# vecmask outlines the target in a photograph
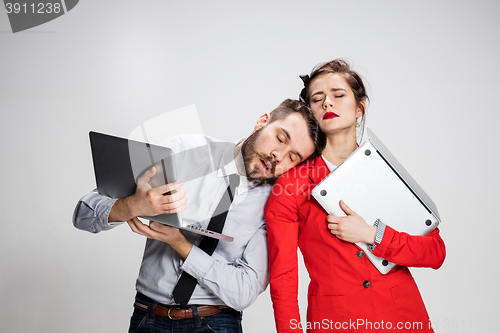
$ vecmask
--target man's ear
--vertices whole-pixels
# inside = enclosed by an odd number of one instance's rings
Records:
[[[262,115],[258,118],[258,119],[255,125],[254,130],[257,130],[263,127],[269,121],[270,117],[271,116],[267,113],[266,113]]]

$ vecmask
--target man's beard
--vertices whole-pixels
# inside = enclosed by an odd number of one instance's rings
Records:
[[[276,162],[272,156],[267,156],[264,154],[260,153],[255,150],[255,143],[260,134],[260,133],[263,128],[260,128],[250,135],[243,143],[241,148],[241,152],[243,159],[246,174],[248,181],[252,182],[256,186],[264,184],[272,184],[276,178],[274,175],[276,167]],[[255,160],[262,160],[265,166],[270,165],[270,174],[273,176],[267,177],[263,174],[257,165],[254,169],[252,166],[252,162]]]

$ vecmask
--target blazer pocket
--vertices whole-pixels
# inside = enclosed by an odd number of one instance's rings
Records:
[[[405,330],[416,330],[420,332],[428,331],[429,327],[429,318],[421,296],[417,286],[413,278],[412,279],[397,286],[391,288],[391,293],[398,319],[399,319],[399,323]]]
[[[335,296],[319,296],[309,295],[308,298],[307,321],[308,332],[323,332],[328,331],[343,332],[347,332],[346,328],[349,328],[349,321],[347,320],[345,304],[345,296],[341,295]]]

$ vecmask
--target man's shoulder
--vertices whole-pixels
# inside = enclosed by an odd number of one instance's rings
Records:
[[[160,144],[173,148],[177,148],[184,147],[188,149],[191,148],[207,145],[208,142],[211,142],[211,139],[209,137],[202,134],[183,134],[181,135],[176,135],[165,140]]]
[[[186,134],[172,137],[162,143],[173,150],[175,154],[175,161],[178,167],[178,175],[182,177],[184,181],[201,177],[206,175],[212,172],[234,160],[233,152],[235,143],[225,142],[203,134]]]
[[[221,147],[225,148],[229,146],[234,146],[234,143],[217,139],[213,137],[207,135],[201,134],[183,134],[171,137],[159,143],[160,145],[168,147],[172,149],[177,152],[189,150],[195,148],[204,147],[208,147],[210,150],[215,148],[220,149]]]

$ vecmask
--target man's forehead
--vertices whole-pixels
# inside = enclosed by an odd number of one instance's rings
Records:
[[[295,127],[306,126],[306,121],[302,115],[296,112],[288,115],[284,118],[277,121],[275,122],[278,124],[284,127]]]

